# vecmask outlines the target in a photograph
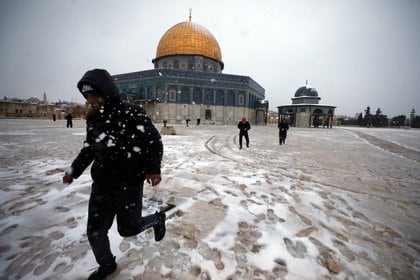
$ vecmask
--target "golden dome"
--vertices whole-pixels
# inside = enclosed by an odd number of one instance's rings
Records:
[[[218,43],[214,36],[204,27],[198,24],[188,21],[179,23],[170,28],[162,37],[159,42],[156,53],[156,57],[154,61],[161,57],[172,55],[200,55],[214,59],[218,61],[223,65],[221,51]]]

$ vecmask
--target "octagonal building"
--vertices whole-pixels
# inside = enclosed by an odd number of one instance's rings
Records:
[[[193,122],[199,119],[202,124],[237,124],[243,116],[247,117],[251,124],[265,124],[268,107],[268,103],[265,99],[265,89],[250,77],[231,74],[223,74],[224,65],[220,46],[214,36],[204,27],[191,21],[191,15],[190,20],[176,24],[167,30],[160,39],[156,51],[156,56],[152,61],[155,69],[130,73],[114,75],[114,80],[122,96],[131,102],[143,105],[151,119],[156,122],[182,123],[189,119]]]
[[[298,88],[292,100],[292,105],[286,105],[278,106],[278,111],[279,119],[286,119],[292,127],[317,127],[322,126],[331,128],[333,123],[334,117],[335,106],[323,104],[319,104],[320,98],[316,89],[308,86],[308,82],[306,80],[306,85]]]

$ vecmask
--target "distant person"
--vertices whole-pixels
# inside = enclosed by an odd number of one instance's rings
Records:
[[[191,120],[190,119],[186,119],[186,127],[189,127],[189,123]]]
[[[164,127],[168,126],[167,125],[167,121],[168,120],[164,119],[163,122]]]
[[[200,118],[197,118],[196,123],[197,126],[199,126],[201,121]]]
[[[68,113],[65,118],[66,118],[67,122],[67,128],[71,128],[73,127],[73,123],[72,122],[73,116],[69,113]]]
[[[56,115],[54,113],[52,117],[54,122],[56,121]]]
[[[106,70],[95,69],[87,72],[78,83],[78,88],[91,107],[86,119],[87,131],[85,143],[79,154],[63,177],[63,183],[71,184],[93,162],[91,169],[91,174],[93,181],[89,204],[87,227],[87,236],[99,268],[90,275],[88,279],[104,279],[116,270],[117,264],[111,250],[108,232],[112,225],[115,217],[119,234],[124,237],[134,236],[149,228],[153,227],[156,241],[162,240],[166,232],[165,223],[165,212],[159,212],[142,218],[142,208],[143,186],[145,180],[153,186],[158,185],[161,181],[161,164],[163,152],[163,147],[160,135],[143,108],[136,105],[121,101],[120,96],[111,76]]]
[[[323,123],[323,128],[332,128],[332,124],[331,117],[329,116],[327,117],[326,117]]]
[[[285,144],[285,142],[287,135],[287,131],[289,128],[289,126],[286,120],[284,119],[283,118],[279,124],[278,123],[279,133],[279,141],[280,145]]]
[[[237,126],[240,131],[239,132],[239,149],[242,149],[242,138],[245,137],[246,143],[246,147],[249,148],[249,139],[248,132],[251,128],[249,123],[246,119],[246,117],[242,117],[242,119],[238,124],[238,126]]]

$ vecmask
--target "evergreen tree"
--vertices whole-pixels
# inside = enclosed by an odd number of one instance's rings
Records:
[[[388,126],[388,120],[387,116],[382,114],[382,112],[380,108],[378,108],[375,115],[371,117],[371,122],[373,126],[378,127]]]
[[[406,123],[407,119],[405,115],[398,115],[400,116],[396,116],[391,119],[390,125],[393,126],[402,126],[406,125]]]
[[[364,124],[363,117],[363,113],[361,112],[358,117],[357,119],[357,123],[359,126],[363,126]]]
[[[366,106],[368,107],[365,110],[365,114],[364,121],[363,125],[369,127],[371,126],[371,121],[370,106]]]

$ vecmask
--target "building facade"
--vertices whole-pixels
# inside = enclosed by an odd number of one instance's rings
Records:
[[[55,114],[56,119],[60,119],[64,118],[65,114],[72,113],[74,117],[79,118],[85,118],[87,110],[86,106],[72,103],[68,104],[55,104],[33,103],[28,101],[0,100],[0,118],[39,118],[52,119]]]
[[[265,98],[265,89],[250,77],[246,76],[227,74],[222,73],[224,66],[222,59],[221,50],[217,41],[207,29],[200,25],[192,22],[190,16],[190,21],[178,23],[169,29],[162,37],[157,47],[156,56],[152,61],[155,69],[130,73],[114,75],[114,81],[122,96],[131,102],[143,105],[151,119],[156,122],[183,123],[188,119],[192,121],[198,120],[202,123],[209,124],[237,124],[244,115],[252,124],[265,124],[269,105]]]
[[[308,86],[306,81],[306,85],[299,88],[296,92],[294,98],[292,98],[292,105],[286,105],[278,106],[278,112],[279,120],[286,119],[292,127],[317,127],[322,126],[331,128],[335,120],[335,110],[336,106],[319,104],[320,98],[316,89]]]
[[[4,101],[0,101],[0,117],[3,118],[51,118],[55,113],[57,106],[53,105],[46,104],[42,104],[28,103],[12,101],[6,101],[2,100]]]

